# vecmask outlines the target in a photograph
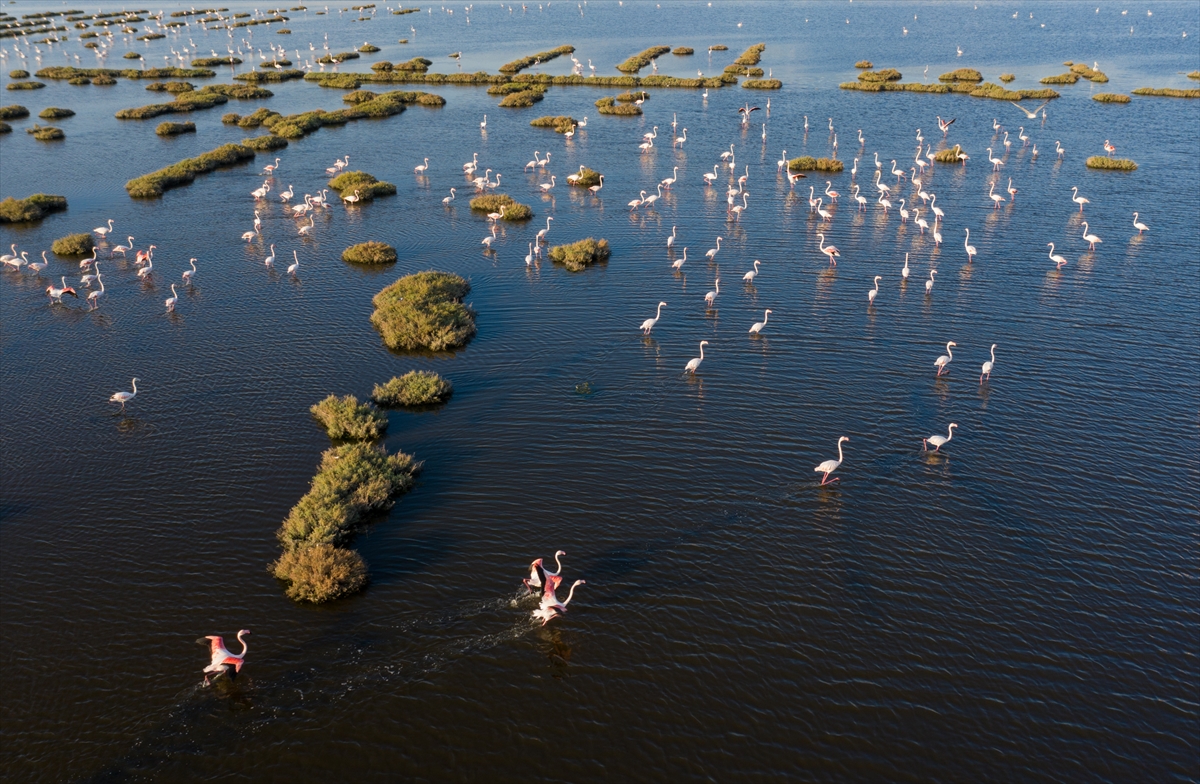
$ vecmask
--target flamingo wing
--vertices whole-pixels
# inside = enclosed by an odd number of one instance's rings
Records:
[[[201,644],[207,644],[203,641],[207,640],[210,648],[210,653],[215,655],[219,653],[227,653],[221,636],[207,636],[199,640],[196,641]]]

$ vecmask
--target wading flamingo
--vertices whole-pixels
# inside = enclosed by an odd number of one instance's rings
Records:
[[[873,304],[879,290],[879,283],[882,277],[883,276],[877,275],[874,278],[874,288],[868,292],[869,305]]]
[[[825,485],[829,479],[829,475],[838,469],[843,461],[843,456],[842,443],[851,440],[847,437],[843,436],[839,438],[837,447],[839,455],[837,460],[830,459],[823,462],[814,468],[814,471],[823,474],[821,485]],[[837,477],[830,481],[838,481]]]
[[[1139,221],[1139,212],[1133,212],[1134,218],[1133,226],[1138,229],[1140,236],[1144,231],[1148,231],[1149,227],[1143,223]]]
[[[969,228],[966,228],[966,237],[964,241],[964,245],[968,256],[969,263],[972,261],[977,252],[975,246],[969,244]]]
[[[685,372],[690,373],[694,375],[704,358],[704,346],[708,344],[708,340],[702,340],[699,345],[700,347],[700,357],[691,359],[685,367]]]
[[[940,376],[953,359],[952,354],[951,347],[956,346],[956,342],[951,341],[946,344],[947,354],[939,356],[935,361],[935,367],[937,367],[937,376]]]
[[[923,439],[923,450],[927,451],[928,444],[932,443],[935,447],[935,451],[940,451],[940,446],[951,441],[953,430],[958,425],[955,423],[951,423],[948,428],[948,435],[944,437],[940,435],[932,435]]]
[[[141,379],[134,377],[131,382],[132,392],[120,391],[112,394],[109,399],[109,402],[118,402],[121,406],[121,410],[125,411],[125,405],[136,397],[137,393],[136,383]]]
[[[176,284],[171,283],[172,296],[166,299],[164,304],[167,312],[173,312],[178,301],[178,296],[175,288]]]
[[[1084,220],[1083,225],[1084,229],[1083,234],[1083,239],[1089,243],[1090,250],[1094,250],[1095,244],[1103,242],[1100,238],[1094,234],[1090,233],[1089,229],[1088,222]]]
[[[1054,253],[1054,243],[1047,243],[1050,248],[1049,255],[1050,260],[1056,264],[1056,269],[1059,269],[1068,263],[1066,258],[1061,255]]]
[[[828,259],[831,265],[836,265],[835,257],[840,257],[840,253],[834,245],[826,246],[824,244],[825,237],[823,233],[817,233],[820,240],[819,250],[828,257]]]
[[[990,374],[994,368],[995,360],[994,350],[997,344],[992,344],[991,346],[990,353],[991,359],[982,363],[980,382],[982,384],[985,376],[989,382],[990,380]]]
[[[752,284],[759,271],[760,261],[756,259],[753,263],[754,269],[744,274],[743,281]]]
[[[760,334],[762,330],[767,324],[770,315],[773,311],[767,308],[764,312],[764,317],[763,321],[754,323],[749,330],[749,334]]]
[[[191,285],[194,274],[198,271],[195,263],[197,259],[192,257],[189,261],[192,270],[186,270],[182,272],[182,277],[184,285]]]
[[[932,288],[934,284],[934,277],[936,273],[936,270],[931,270],[929,280],[926,281],[925,286],[926,295],[929,296],[931,293]]]
[[[715,289],[706,293],[705,297],[706,307],[711,308],[714,303],[716,298],[719,294],[719,278],[715,278]]]
[[[665,302],[659,302],[655,317],[647,319],[642,323],[641,328],[644,335],[649,335],[652,329],[657,323],[661,316],[661,309],[668,304]]]

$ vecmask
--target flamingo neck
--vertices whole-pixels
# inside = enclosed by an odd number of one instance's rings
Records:
[[[569,592],[567,599],[562,603],[564,607],[568,605],[571,601],[573,597],[574,591],[579,584],[578,580],[577,582],[573,584]]]
[[[248,645],[240,632],[237,636],[238,641],[242,644],[243,648],[241,652],[238,656],[240,658],[244,658],[246,654],[248,649]]]
[[[843,441],[839,440],[838,445],[839,456],[838,461],[839,465],[843,460],[843,449],[842,445]]]

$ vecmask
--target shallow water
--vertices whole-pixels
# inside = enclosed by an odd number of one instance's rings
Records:
[[[618,91],[553,87],[534,109],[501,110],[483,88],[436,88],[448,105],[316,132],[282,151],[278,188],[313,193],[336,156],[398,186],[398,196],[317,215],[314,236],[301,239],[275,198],[265,202],[263,241],[243,244],[266,155],[146,202],[126,197],[125,180],[252,133],[219,124],[223,111],[339,109],[341,92],[301,83],[268,86],[276,97],[149,121],[115,121],[116,109],[163,100],[136,82],[4,93],[8,103],[75,108],[63,144],[35,143],[20,120],[0,143],[0,197],[43,191],[67,195],[71,210],[0,236],[37,256],[56,237],[114,219],[118,235],[157,245],[154,281],[138,283],[129,264],[102,262],[109,289],[100,309],[48,306],[43,288],[78,265],[54,259],[46,275],[0,272],[3,489],[3,777],[10,780],[235,779],[615,780],[1195,781],[1197,766],[1197,307],[1197,104],[1149,97],[1127,106],[1097,105],[1090,93],[1192,84],[1181,73],[1200,67],[1200,12],[1194,4],[1107,5],[825,4],[565,3],[425,13],[374,19],[292,13],[290,37],[251,27],[254,45],[384,46],[343,70],[426,55],[439,71],[483,69],[568,42],[599,72],[654,43],[694,46],[700,55],[659,59],[663,74],[715,73],[759,40],[781,92],[653,90],[640,119],[599,117],[591,103]],[[294,606],[269,574],[278,523],[305,490],[326,439],[306,410],[326,393],[369,395],[372,385],[412,368],[432,368],[454,381],[455,397],[435,412],[391,412],[386,445],[426,461],[420,484],[354,542],[372,568],[368,591],[327,607]],[[1014,141],[996,186],[1013,177],[1017,200],[992,211],[986,146],[1002,149],[992,118],[1014,132],[1025,119],[1009,104],[960,96],[839,92],[862,56],[917,81],[962,66],[1015,73],[1025,89],[1069,59],[1097,60],[1112,82],[1069,85],[1028,130],[1041,155]],[[371,295],[400,275],[433,267],[468,276],[480,334],[454,356],[389,354],[368,322]],[[856,180],[873,195],[874,158],[911,162],[918,126],[934,148],[959,142],[972,158],[966,167],[935,166],[924,182],[946,213],[943,245],[874,205],[857,214],[849,197],[859,127],[866,140]],[[475,152],[538,217],[505,228],[494,257],[480,252],[485,220],[470,213],[460,165]],[[528,561],[564,548],[567,579],[586,578],[567,618],[535,630],[516,592]],[[779,154],[829,156],[831,116],[847,171],[830,179],[842,198],[825,230],[807,207],[809,177],[793,192],[774,166]],[[601,235],[613,245],[611,262],[579,274],[522,260],[549,215],[553,243]],[[247,669],[234,687],[199,688],[205,654],[192,640],[252,628]],[[726,216],[727,168],[711,190],[700,180],[732,142],[750,197],[739,223]],[[394,243],[402,260],[390,270],[363,270],[341,263],[341,249],[368,238]],[[1141,167],[1131,175],[1083,168],[1107,138]],[[204,54],[228,37],[189,28],[181,37],[136,46],[157,58],[192,38]],[[527,123],[545,113],[590,118],[572,141]],[[835,455],[838,436],[850,436],[837,484],[820,487],[811,467]],[[679,183],[649,211],[624,205],[679,167]],[[607,175],[598,198],[561,182],[583,163]],[[161,305],[192,255],[201,270],[170,316]],[[152,134],[160,119],[196,121],[198,134],[163,140]],[[140,393],[125,415],[103,401],[136,374]],[[1089,253],[1071,186],[1090,199],[1083,217],[1104,242]],[[677,275],[664,245],[673,225],[690,257]],[[921,438],[960,425],[942,453],[922,453]],[[690,133],[682,151],[664,144],[673,114]],[[521,173],[533,150],[553,152],[545,175]],[[661,299],[669,303],[649,339],[636,330]],[[832,269],[817,250],[821,230],[842,254]],[[710,341],[698,375],[682,375],[700,340]],[[948,375],[935,379],[933,360],[957,341]],[[736,107],[772,103],[743,131]],[[977,380],[991,343],[998,344],[992,381]],[[635,145],[657,124],[660,144],[643,156]],[[746,333],[767,307],[774,313],[760,338]],[[294,249],[303,263],[296,281],[281,273]],[[718,274],[723,284],[714,310],[702,301]],[[968,266],[962,244],[966,227],[980,255]],[[934,116],[958,118],[943,143]],[[763,262],[754,286],[740,282],[755,258]],[[536,191],[552,172],[560,178],[551,198]],[[1055,272],[1046,242],[1070,260]],[[274,241],[281,267],[261,265]],[[1152,230],[1137,236],[1134,209]],[[542,70],[568,73],[566,57]],[[702,255],[725,237],[712,265]]]

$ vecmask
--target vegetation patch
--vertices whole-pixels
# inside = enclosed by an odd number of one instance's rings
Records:
[[[737,65],[736,63],[726,66],[723,73],[731,79],[735,79],[740,76],[751,77],[761,77],[765,75],[765,71],[761,68]]]
[[[544,93],[548,89],[548,85],[532,82],[523,81],[519,82],[507,82],[490,86],[487,91],[488,95],[499,96],[505,96],[516,93],[527,91],[539,91]]]
[[[361,56],[357,52],[351,51],[324,55],[315,61],[320,64],[331,64],[340,63],[352,59],[357,59]]]
[[[386,243],[375,241],[369,241],[351,246],[343,251],[341,257],[344,262],[369,265],[395,264],[398,258],[395,248]]]
[[[802,171],[818,171],[830,173],[836,173],[844,170],[844,165],[840,160],[828,158],[815,158],[808,156],[801,157],[789,160],[788,165],[788,169],[793,172]]]
[[[533,217],[532,209],[527,205],[516,202],[512,197],[506,194],[486,194],[474,198],[469,202],[472,210],[488,213],[499,213],[503,210],[503,220],[510,221],[528,220]]]
[[[859,73],[857,78],[861,81],[868,82],[883,82],[898,81],[902,78],[902,74],[898,70],[889,68],[878,71],[867,70]]]
[[[0,120],[20,119],[30,117],[30,112],[26,107],[14,104],[0,107]]]
[[[31,90],[40,89],[46,87],[45,83],[36,81],[15,81],[7,84],[6,89],[11,90]]]
[[[601,173],[589,168],[585,167],[578,173],[577,179],[568,179],[568,184],[574,186],[584,188],[589,188],[600,184]]]
[[[188,133],[196,133],[196,127],[194,122],[162,122],[156,127],[155,131],[158,136],[173,136]]]
[[[191,183],[198,174],[235,165],[254,156],[254,150],[241,144],[230,143],[196,157],[187,159],[149,174],[129,180],[124,187],[132,198],[158,198],[168,189]]]
[[[30,76],[29,72],[21,69],[17,69],[10,71],[9,76],[14,79],[25,79]]]
[[[142,55],[139,53],[130,51],[123,54],[123,59],[138,60],[142,59]]]
[[[358,47],[357,52],[362,53],[375,53],[381,51],[380,47],[375,46],[365,42],[362,46]]]
[[[33,135],[36,140],[43,141],[51,141],[60,140],[65,138],[65,132],[59,128],[51,126],[40,126],[35,124],[32,128],[27,129],[27,133]]]
[[[425,371],[410,371],[402,376],[394,377],[385,384],[374,386],[372,398],[376,404],[386,407],[402,407],[427,406],[444,403],[452,395],[453,389],[451,383],[436,373]]]
[[[293,65],[292,61],[284,59],[282,60],[272,60],[260,62],[259,68],[264,69],[287,68]]]
[[[357,592],[367,583],[367,569],[360,556],[344,546],[370,514],[390,509],[399,495],[411,489],[421,465],[410,455],[399,453],[390,456],[383,450],[365,443],[354,443],[334,447],[323,454],[320,466],[308,492],[292,509],[276,534],[285,553],[270,567],[273,574],[287,585],[286,594],[295,601],[321,603]]]
[[[109,86],[117,84],[117,80],[110,76],[102,75],[91,78],[91,83],[98,86]],[[75,77],[75,79],[82,78],[89,78],[87,77]]]
[[[0,134],[7,134],[12,132],[12,127],[6,122],[0,121]]]
[[[737,65],[742,66],[755,66],[760,62],[762,54],[766,48],[766,43],[759,43],[748,48],[733,62]]]
[[[200,58],[192,60],[191,65],[192,68],[210,68],[231,65],[237,65],[243,62],[240,58],[232,56],[216,57]]]
[[[873,62],[868,60],[861,60],[855,63],[854,67],[860,69],[870,69],[874,67]]]
[[[170,113],[181,113],[210,108],[227,103],[230,98],[249,99],[260,99],[270,97],[274,94],[266,89],[247,85],[223,84],[204,86],[201,90],[179,92],[171,103],[154,104],[121,110],[114,115],[119,119],[147,119]]]
[[[455,274],[427,271],[405,276],[381,291],[373,299],[375,310],[371,317],[371,323],[380,333],[386,346],[394,350],[425,350],[439,351],[455,349],[465,345],[476,332],[474,311],[462,304],[462,300],[471,289],[467,281]]]
[[[181,81],[170,81],[166,82],[156,81],[147,85],[145,89],[149,91],[177,93],[189,92],[195,90],[195,86],[189,82]]]
[[[21,199],[9,197],[0,202],[0,223],[20,223],[40,220],[51,212],[66,210],[68,205],[65,197],[40,193]]]
[[[391,183],[377,180],[374,176],[362,171],[355,171],[351,172],[344,172],[331,180],[328,185],[343,197],[358,193],[359,203],[374,200],[377,196],[394,195],[397,187]]]
[[[639,100],[645,101],[649,99],[649,94],[642,91],[636,93],[629,91],[627,91],[614,97],[614,100],[621,103],[633,103]]]
[[[1131,171],[1137,170],[1138,166],[1134,161],[1127,159],[1117,159],[1104,156],[1091,156],[1086,161],[1086,166],[1093,169]]]
[[[934,156],[935,162],[940,163],[953,164],[962,162],[959,156],[961,152],[961,146],[956,144],[953,148],[944,149],[937,152]]]
[[[69,66],[51,66],[40,69],[35,75],[39,78],[67,80],[82,76],[91,78],[95,84],[101,84],[99,77],[110,79],[120,78],[137,79],[199,79],[216,77],[216,72],[208,69],[200,68],[189,69],[172,67],[150,68],[105,69],[101,68],[88,69]],[[110,84],[116,81],[103,83]]]
[[[440,96],[421,92],[394,91],[380,95],[374,99],[340,110],[329,112],[318,110],[287,116],[261,109],[248,117],[253,117],[264,111],[260,123],[271,130],[275,135],[290,139],[298,139],[327,125],[342,125],[352,121],[367,118],[382,118],[402,113],[410,103],[432,107],[443,106],[446,100]],[[245,116],[238,124],[244,127],[247,120]]]
[[[694,49],[690,47],[680,46],[672,50],[672,54],[680,56],[694,55]]]
[[[624,116],[637,116],[643,113],[640,106],[633,104],[627,104],[617,103],[616,99],[612,97],[605,97],[596,101],[595,104],[600,114]]]
[[[1009,83],[1015,80],[1015,75],[1011,73],[1004,73],[999,76],[1000,81],[1005,83]]]
[[[88,78],[90,77],[82,76],[72,77],[69,81],[68,79],[68,84],[79,86],[84,85],[92,84],[92,79]]]
[[[671,51],[671,47],[661,45],[651,47],[629,58],[616,66],[617,69],[625,73],[636,73],[642,68],[650,64],[652,60]]]
[[[369,403],[360,403],[354,395],[340,397],[331,395],[312,406],[310,410],[315,419],[320,423],[332,440],[372,441],[378,439],[387,428],[388,421],[385,415]]]
[[[1142,87],[1132,91],[1134,95],[1145,96],[1173,97],[1178,98],[1200,98],[1200,89],[1148,88],[1150,87]]]
[[[253,83],[272,82],[277,83],[304,78],[305,74],[303,71],[295,69],[286,69],[282,70],[258,71],[251,71],[244,73],[233,75],[234,80]]]
[[[342,101],[351,104],[355,104],[364,103],[368,101],[374,100],[379,97],[379,93],[374,92],[370,90],[357,90],[342,96]]]
[[[1108,77],[1102,72],[1089,67],[1082,63],[1076,63],[1071,66],[1071,71],[1076,74],[1095,83],[1105,83],[1109,81]]]
[[[839,85],[840,89],[870,92],[911,92],[941,94],[955,93],[964,94],[976,97],[1015,101],[1026,99],[1045,100],[1057,98],[1061,95],[1052,89],[1024,90],[1009,90],[999,85],[988,83],[978,85],[967,82],[937,83],[933,84],[880,82],[847,82]]]
[[[969,68],[963,68],[942,74],[938,77],[940,82],[983,82],[983,75],[977,70]]]
[[[249,138],[242,141],[241,144],[257,152],[269,152],[288,147],[288,141],[278,136],[271,134],[267,134],[261,136]]]
[[[569,116],[544,116],[531,121],[530,125],[534,127],[551,128],[560,134],[568,132],[577,125],[577,121],[573,118]]]
[[[498,105],[507,108],[527,108],[544,99],[544,91],[538,90],[523,90],[525,91],[515,92],[508,95],[503,98]]]
[[[777,79],[747,79],[742,81],[741,86],[747,89],[755,89],[768,90],[781,89],[783,85],[781,81]]]
[[[59,256],[68,257],[80,257],[91,253],[95,245],[91,233],[79,233],[69,235],[56,239],[52,244],[52,252]]]
[[[720,44],[715,45],[711,45],[708,49],[710,51],[728,51],[728,46]]]
[[[39,118],[46,119],[60,119],[74,116],[76,114],[73,110],[55,107],[48,107],[38,114]]]
[[[1188,73],[1187,78],[1194,80],[1200,80],[1200,70],[1196,70]]]
[[[1128,96],[1123,94],[1105,93],[1099,93],[1092,96],[1093,100],[1104,103],[1116,103],[1127,104],[1131,102],[1131,98]]]
[[[506,63],[499,68],[501,74],[514,74],[534,65],[554,59],[563,55],[573,53],[576,49],[568,44],[551,50],[541,52]]]
[[[277,29],[277,34],[290,34],[293,32],[289,29],[287,28],[283,28],[278,30]]]
[[[1039,81],[1043,84],[1075,84],[1080,78],[1078,74],[1069,72],[1061,74],[1044,77]]]
[[[554,263],[564,265],[569,271],[576,272],[581,271],[594,264],[606,262],[612,253],[606,239],[597,240],[590,237],[573,243],[551,247],[548,255]]]

